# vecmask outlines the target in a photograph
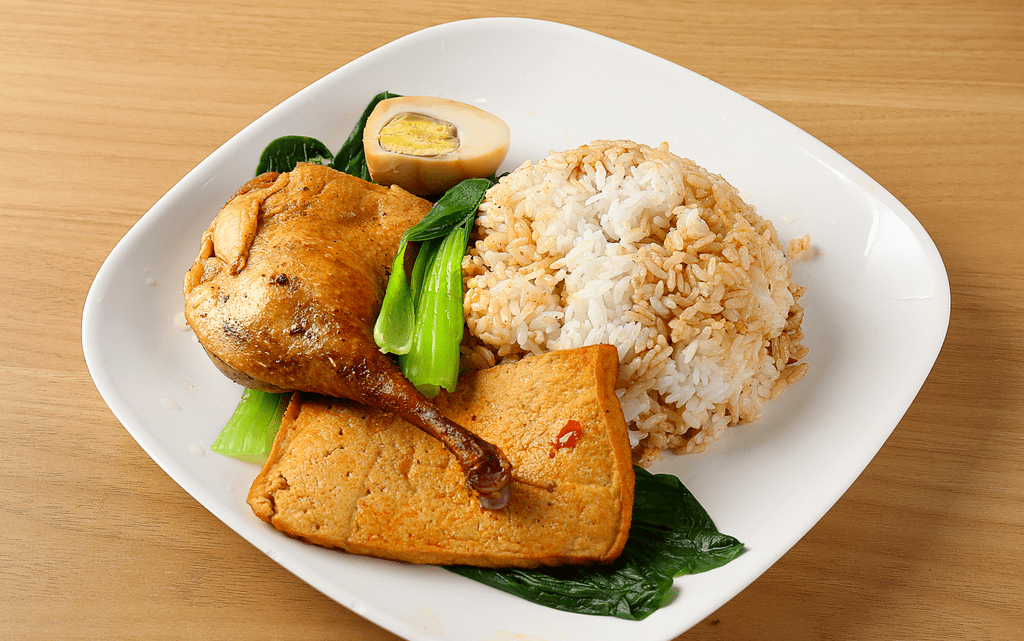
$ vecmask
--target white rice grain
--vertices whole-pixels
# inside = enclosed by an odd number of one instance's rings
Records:
[[[479,368],[532,353],[602,343],[615,345],[621,362],[617,393],[628,425],[636,461],[646,466],[663,450],[681,453],[700,451],[721,436],[727,426],[758,419],[766,402],[805,375],[807,349],[801,343],[802,309],[797,302],[804,290],[791,282],[790,265],[772,224],[757,214],[723,178],[669,152],[667,145],[653,148],[628,141],[598,141],[579,148],[552,154],[537,163],[526,162],[490,190],[481,206],[473,242],[463,265],[468,333],[462,349],[466,367]],[[802,239],[793,248],[806,252],[810,239]]]

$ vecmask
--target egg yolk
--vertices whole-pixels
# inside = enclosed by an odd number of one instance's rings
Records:
[[[460,145],[457,129],[452,123],[425,115],[416,113],[403,113],[396,116],[383,127],[378,136],[378,141],[384,150],[393,153],[416,156],[440,156],[457,150]]]

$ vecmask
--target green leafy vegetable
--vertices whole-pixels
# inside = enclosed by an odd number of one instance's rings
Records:
[[[644,484],[644,492],[638,492],[634,498],[633,521],[630,537],[633,544],[631,555],[638,557],[650,554],[659,556],[665,568],[676,566],[673,576],[701,573],[724,565],[736,557],[743,550],[743,544],[731,536],[721,534],[708,514],[677,477],[666,474],[655,475],[636,467],[637,485]]]
[[[676,477],[669,475],[654,475],[636,466],[636,490],[630,535],[622,555],[613,563],[601,566],[548,568],[527,570],[515,569],[496,570],[464,566],[449,566],[450,571],[545,606],[582,614],[613,616],[631,620],[642,620],[672,599],[672,578],[685,574],[699,573],[724,565],[741,553],[744,545],[734,538],[718,532],[711,519],[695,498]]]
[[[336,154],[332,154],[323,142],[315,138],[304,136],[292,135],[280,137],[272,141],[263,151],[257,166],[255,176],[270,171],[282,173],[292,171],[299,162],[308,162],[327,165],[335,169],[370,181],[369,171],[366,165],[362,142],[363,131],[369,115],[380,101],[399,96],[389,92],[381,92],[372,99],[355,125],[341,148]]]
[[[376,105],[383,100],[400,96],[386,91],[376,95],[367,106],[344,144],[334,157],[331,167],[339,171],[353,175],[367,181],[371,181],[366,162],[365,153],[362,140],[366,122]]]
[[[282,173],[292,171],[299,162],[312,162],[320,164],[331,161],[334,157],[324,143],[314,138],[302,136],[292,135],[278,138],[271,142],[262,153],[256,171],[257,176],[269,171]]]
[[[459,226],[445,237],[428,241],[422,246],[416,262],[417,267],[424,263],[421,277],[414,267],[413,286],[418,288],[414,297],[416,316],[411,348],[409,352],[399,356],[399,367],[408,379],[430,399],[442,388],[452,392],[457,382],[460,363],[459,347],[462,340],[464,325],[462,275],[461,266],[469,238],[470,222]]]
[[[384,353],[408,354],[412,348],[418,321],[416,302],[420,295],[419,286],[431,280],[425,271],[422,278],[415,279],[416,288],[410,282],[405,269],[405,255],[408,243],[428,241],[446,236],[461,227],[465,227],[467,232],[466,240],[462,245],[463,255],[468,241],[468,230],[475,219],[476,212],[488,188],[494,184],[495,179],[477,178],[463,181],[444,194],[419,223],[405,232],[400,240],[398,252],[394,260],[381,310],[374,327],[374,340]],[[451,322],[463,323],[464,319],[461,306],[462,288],[460,275],[457,279],[457,289],[454,283],[450,285],[451,296],[457,296],[459,303],[457,313],[453,311]],[[439,262],[437,269],[442,269]],[[422,266],[424,270],[429,263]],[[461,265],[461,255],[458,259]]]
[[[262,392],[250,389],[245,389],[235,411],[211,446],[212,452],[255,463],[262,463],[269,455],[283,415],[289,402],[290,395]]]
[[[407,231],[403,238],[408,241],[420,241],[439,237],[448,234],[459,225],[475,221],[476,213],[487,190],[497,182],[495,177],[489,178],[473,178],[464,180],[447,191],[433,206],[426,216],[416,225]]]

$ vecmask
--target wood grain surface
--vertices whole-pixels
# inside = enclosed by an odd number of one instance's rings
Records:
[[[735,90],[798,125],[851,160],[901,200],[934,238],[950,276],[952,315],[946,343],[922,391],[880,453],[834,508],[784,557],[738,596],[680,638],[695,640],[1024,639],[1024,277],[1024,7],[1016,0],[890,2],[806,0],[696,2],[669,0],[370,2],[309,1],[257,3],[180,0],[0,0],[0,226],[0,251],[8,270],[0,285],[0,478],[4,506],[0,526],[0,639],[285,639],[382,640],[395,638],[292,576],[212,516],[156,466],[115,419],[93,386],[81,352],[81,314],[86,293],[103,259],[127,230],[181,177],[235,133],[295,92],[362,54],[418,29],[463,18],[508,15],[554,20],[595,31],[662,56]]]

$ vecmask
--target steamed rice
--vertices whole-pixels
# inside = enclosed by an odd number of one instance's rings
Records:
[[[465,309],[468,331],[463,347],[464,364],[479,369],[534,353],[608,342],[617,348],[620,362],[618,392],[638,462],[645,466],[664,449],[680,453],[699,451],[721,436],[727,426],[759,419],[765,403],[805,374],[799,299],[804,290],[791,281],[791,268],[772,223],[759,216],[723,178],[669,152],[666,144],[653,148],[627,141],[599,141],[580,148],[552,154],[537,163],[526,162],[489,190],[480,208],[475,235],[463,267],[466,288]]]

